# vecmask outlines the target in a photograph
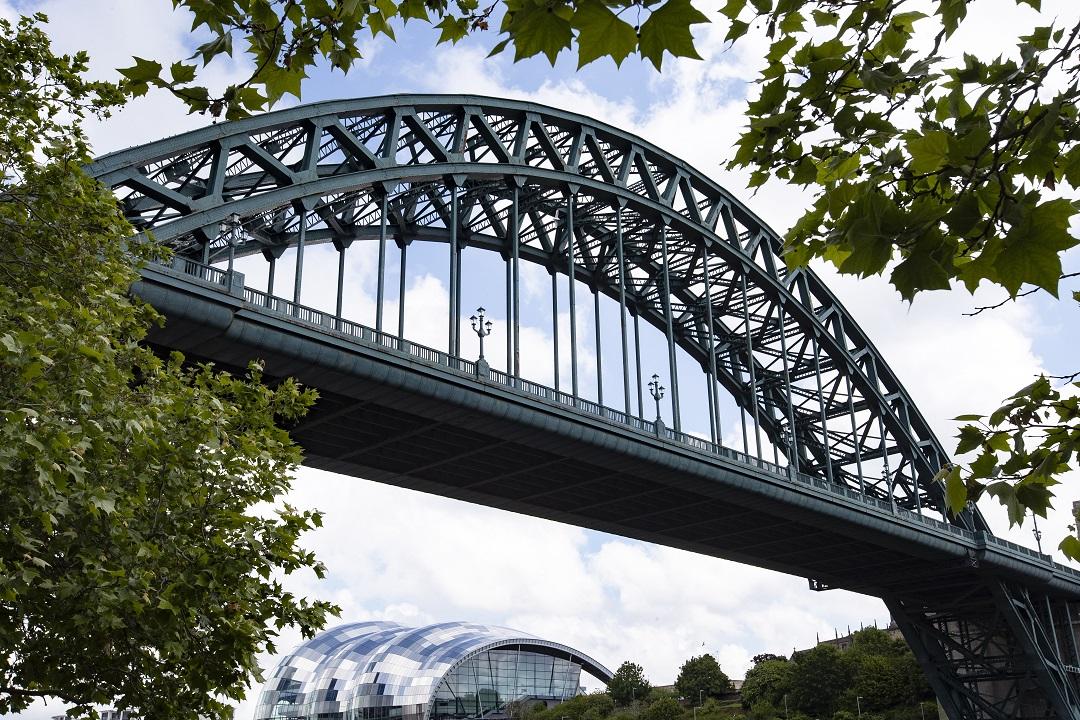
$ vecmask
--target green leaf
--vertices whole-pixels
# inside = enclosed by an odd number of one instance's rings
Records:
[[[571,25],[578,31],[579,68],[601,57],[610,56],[617,66],[637,47],[638,39],[634,28],[622,20],[599,0],[584,0],[578,6]]]
[[[193,65],[187,65],[181,62],[174,62],[170,68],[170,72],[173,82],[177,84],[185,84],[193,81],[196,73],[196,67]]]
[[[737,20],[745,7],[747,0],[727,0],[725,6],[720,10],[721,14],[730,20],[733,21]]]
[[[268,101],[271,105],[287,93],[300,98],[302,80],[307,74],[302,70],[290,70],[274,65],[270,65],[261,72],[258,77],[265,88]]]
[[[954,466],[947,474],[944,479],[945,485],[945,499],[950,511],[953,515],[957,515],[963,511],[968,497],[967,487],[961,476],[961,470],[959,466]]]
[[[737,40],[745,35],[749,28],[749,23],[739,20],[732,20],[728,32],[723,41],[733,43]]]
[[[640,28],[640,49],[641,55],[651,61],[657,70],[661,69],[663,55],[665,51],[676,57],[686,57],[696,59],[701,59],[695,48],[690,28],[694,24],[708,23],[708,18],[694,7],[689,0],[667,0],[661,7],[653,12]]]
[[[1033,206],[1021,205],[1021,218],[1009,231],[1005,238],[1005,245],[992,264],[1000,282],[1013,296],[1027,283],[1043,288],[1056,297],[1061,271],[1060,252],[1077,245],[1078,240],[1069,234],[1069,219],[1077,212],[1074,206],[1068,199],[1058,198]]]
[[[983,442],[984,436],[980,429],[972,425],[965,425],[960,428],[958,436],[959,441],[956,450],[957,455],[962,455],[981,446]]]
[[[405,20],[414,19],[426,21],[429,20],[429,16],[427,7],[423,0],[403,0],[398,7],[398,14]]]
[[[499,54],[504,51],[507,46],[511,40],[510,38],[506,38],[495,45],[492,49],[487,56],[489,58]]]
[[[1018,499],[1015,488],[1007,482],[996,482],[987,486],[986,492],[996,498],[1007,510],[1010,526],[1021,525],[1026,514],[1026,508]]]
[[[890,281],[899,291],[903,299],[910,302],[918,291],[929,290],[948,289],[950,286],[948,273],[940,264],[930,256],[920,253],[911,255],[896,266],[890,276]]]
[[[437,43],[441,44],[448,41],[455,44],[467,34],[468,30],[468,24],[464,19],[453,17],[448,15],[441,20],[435,27],[441,30]]]
[[[543,53],[553,66],[558,55],[562,50],[570,46],[573,37],[571,24],[562,14],[545,5],[541,6],[530,3],[514,14],[512,25],[515,48],[515,62]]]
[[[933,130],[924,133],[920,136],[914,136],[908,139],[907,148],[911,158],[910,166],[913,173],[920,175],[937,172],[945,165],[949,152],[949,136],[946,132],[939,130]]]
[[[138,57],[134,57],[135,65],[127,68],[122,68],[117,71],[131,81],[138,83],[149,83],[159,79],[162,70],[162,66],[159,62],[148,60]]]
[[[1074,561],[1080,562],[1080,539],[1073,535],[1067,535],[1061,542],[1058,547],[1061,552],[1068,558]]]
[[[958,27],[961,21],[966,17],[968,0],[939,0],[937,15],[941,17],[947,36],[951,36]]]
[[[367,19],[367,23],[373,38],[381,34],[385,35],[392,40],[396,40],[393,29],[386,20],[381,12],[372,12]]]

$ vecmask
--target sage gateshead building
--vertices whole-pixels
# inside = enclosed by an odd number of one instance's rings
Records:
[[[351,623],[328,630],[301,644],[278,664],[265,683],[256,708],[255,720],[463,720],[473,718],[492,720],[513,716],[516,708],[540,702],[551,705],[573,697],[579,692],[582,669],[606,685],[612,677],[610,670],[573,648],[504,627],[455,622],[413,628],[382,621]]]

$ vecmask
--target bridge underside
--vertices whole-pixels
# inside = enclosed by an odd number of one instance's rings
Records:
[[[1071,600],[1060,600],[1060,590],[1026,591],[1031,579],[1002,566],[988,572],[985,555],[874,515],[814,489],[799,487],[766,471],[705,454],[601,420],[583,421],[580,413],[529,398],[520,391],[446,369],[435,368],[263,313],[219,292],[191,286],[150,270],[135,290],[167,315],[169,323],[150,337],[151,343],[229,368],[242,368],[254,357],[264,361],[268,379],[290,377],[320,390],[320,401],[291,434],[304,448],[309,466],[648,541],[810,578],[817,589],[841,588],[884,598],[926,670],[936,691],[953,718],[1074,717],[1075,677],[1058,657],[1078,659]]]

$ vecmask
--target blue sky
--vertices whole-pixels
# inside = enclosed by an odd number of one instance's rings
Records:
[[[888,618],[880,601],[843,592],[811,593],[804,580],[580,529],[306,469],[299,472],[291,500],[328,511],[327,523],[307,541],[330,566],[329,579],[294,578],[294,590],[331,597],[345,609],[342,619],[386,618],[406,622],[473,620],[508,625],[575,646],[613,667],[628,658],[641,662],[655,683],[671,683],[681,661],[703,649],[715,653],[731,676],[741,677],[753,654],[810,646],[818,636]],[[771,182],[754,196],[744,191],[746,176],[721,169],[742,121],[742,104],[762,52],[762,39],[752,37],[733,51],[723,46],[723,25],[700,27],[696,35],[704,61],[675,61],[661,74],[631,58],[619,69],[602,60],[576,73],[576,59],[565,55],[553,69],[542,59],[513,64],[509,55],[484,61],[493,35],[435,47],[433,32],[415,23],[397,30],[398,42],[369,43],[363,60],[346,76],[319,69],[304,86],[304,101],[405,92],[477,92],[540,101],[624,127],[686,159],[728,187],[778,230],[786,229],[808,200],[801,192]],[[949,417],[988,409],[1041,371],[1060,373],[1076,370],[1078,313],[1075,304],[1038,296],[974,318],[963,316],[977,305],[996,302],[1002,294],[988,288],[974,299],[960,292],[922,296],[909,307],[880,279],[858,281],[819,269],[886,357],[948,447],[953,430]],[[106,77],[132,55],[170,61],[191,53],[188,23],[164,0],[51,0],[17,3],[19,11],[43,10],[51,16],[54,41],[62,50],[89,49],[96,72]],[[207,119],[187,116],[172,98],[152,93],[106,124],[89,127],[96,149],[102,153],[201,126]],[[410,252],[409,323],[422,341],[445,331],[445,320],[427,321],[446,308],[440,256]],[[956,48],[996,54],[1004,31],[1033,21],[1031,10],[1014,8],[1009,0],[979,0]],[[465,312],[483,303],[496,321],[495,349],[503,336],[501,267],[466,252]],[[364,322],[373,310],[374,258],[370,248],[351,253],[347,272],[352,294],[346,315]],[[526,343],[536,357],[536,374],[550,373],[550,318],[539,309],[527,321]],[[305,302],[319,303],[318,278],[336,267],[328,254],[313,253],[304,273],[315,288]],[[618,403],[618,386],[607,374],[617,366],[618,345],[604,340],[605,384]],[[1000,533],[1031,545],[1030,527],[1008,530],[997,507],[986,506]],[[219,84],[244,75],[239,63],[211,66],[207,79]],[[481,564],[501,582],[481,588],[465,580]],[[1063,534],[1067,517],[1060,511],[1043,524],[1048,539]],[[591,347],[591,306],[579,320],[585,346]],[[27,718],[48,717],[62,708],[55,703],[24,713]],[[1074,479],[1059,494],[1062,508],[1078,497]],[[666,367],[661,351],[646,359],[646,366]],[[549,280],[542,270],[530,280],[540,289]],[[396,296],[396,274],[388,273],[388,293]],[[0,0],[0,14],[14,13],[10,0]],[[1059,14],[1075,15],[1078,9],[1062,2]],[[236,717],[250,717],[251,703],[245,702]],[[691,421],[708,432],[699,409]],[[297,637],[287,634],[279,645],[285,650]],[[700,4],[715,19],[717,4]],[[1075,253],[1068,266],[1080,269]]]

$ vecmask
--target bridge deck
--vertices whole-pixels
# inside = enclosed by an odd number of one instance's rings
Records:
[[[167,326],[150,337],[152,342],[230,367],[243,367],[251,357],[265,360],[267,377],[292,376],[321,392],[318,404],[292,434],[304,448],[309,466],[511,510],[813,578],[828,586],[916,601],[969,584],[987,570],[1080,598],[1080,574],[1028,549],[983,533],[976,533],[688,435],[657,427],[653,423],[494,371],[478,375],[475,364],[242,286],[227,290],[223,272],[181,260],[177,267],[148,266],[135,290],[167,316]]]

